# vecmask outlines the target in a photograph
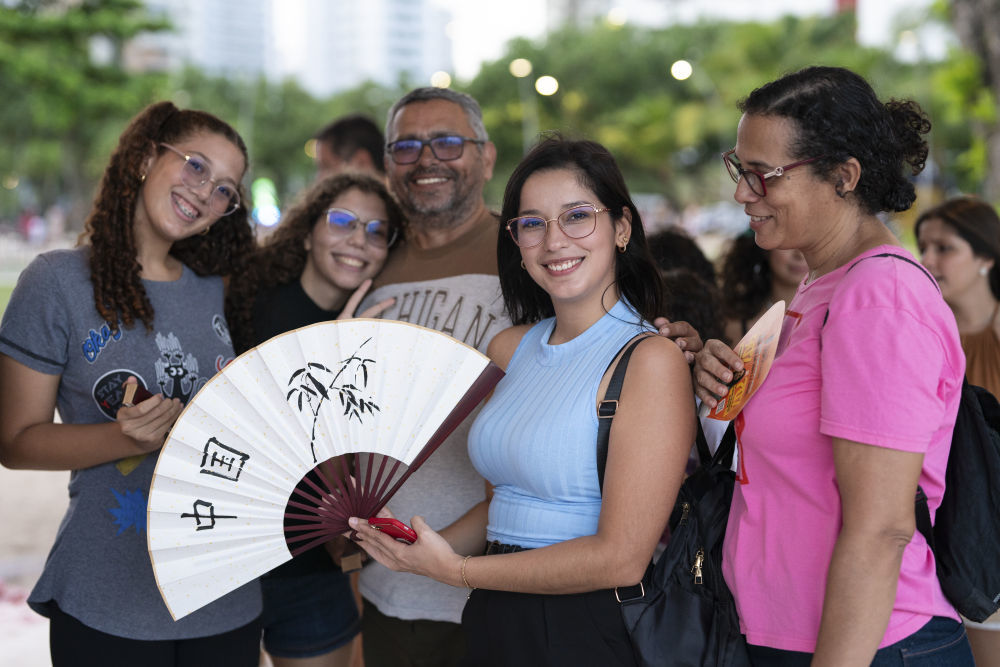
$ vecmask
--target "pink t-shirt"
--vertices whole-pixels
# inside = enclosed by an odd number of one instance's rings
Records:
[[[724,545],[723,572],[737,602],[742,628],[749,643],[791,651],[814,652],[819,629],[828,568],[842,519],[832,448],[833,437],[925,455],[919,482],[927,494],[932,518],[942,499],[946,466],[965,366],[955,319],[932,281],[920,269],[898,258],[870,258],[849,269],[860,258],[887,252],[913,259],[908,252],[896,246],[880,246],[864,253],[837,270],[801,286],[786,311],[777,356],[766,381],[743,410],[739,443],[744,479],[737,482]],[[959,618],[938,584],[933,555],[918,530],[905,550],[892,615],[880,646],[887,646],[915,632],[933,616]]]

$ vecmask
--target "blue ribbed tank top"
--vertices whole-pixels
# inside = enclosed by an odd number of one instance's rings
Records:
[[[596,414],[597,391],[604,371],[622,346],[641,331],[652,329],[621,299],[609,312],[576,338],[556,346],[548,343],[555,325],[554,317],[542,320],[525,333],[508,365],[507,372],[473,424],[469,437],[469,453],[474,467],[496,487],[489,511],[488,540],[534,548],[596,533],[601,502],[596,466],[597,419]]]

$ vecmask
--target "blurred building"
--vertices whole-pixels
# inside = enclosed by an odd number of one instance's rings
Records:
[[[216,0],[209,2],[198,0],[145,0],[150,15],[168,18],[174,27],[174,31],[145,34],[132,41],[125,51],[126,66],[133,69],[170,71],[192,64],[211,75],[244,75],[252,78],[265,73],[269,59],[274,55],[274,36],[272,26],[272,0]]]
[[[404,80],[416,85],[427,85],[432,72],[452,70],[451,42],[446,33],[450,14],[427,0],[367,0],[363,2],[339,0],[145,0],[150,14],[166,17],[175,27],[174,32],[142,35],[129,45],[125,54],[127,67],[137,70],[173,70],[190,64],[212,75],[264,76],[272,80],[294,77],[313,95],[323,97],[370,80],[390,86]]]
[[[291,68],[308,90],[321,95],[355,86],[367,80],[391,86],[404,79],[413,84],[426,85],[434,71],[452,71],[451,40],[445,35],[450,14],[425,0],[367,0],[363,2],[331,2],[327,0],[305,0],[307,20],[300,22],[303,52],[298,53],[305,63],[294,63]]]

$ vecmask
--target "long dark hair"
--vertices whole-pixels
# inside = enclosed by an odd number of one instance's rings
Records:
[[[501,289],[507,311],[514,324],[532,323],[555,314],[550,296],[521,267],[521,253],[506,230],[506,222],[518,215],[522,188],[529,177],[538,171],[568,169],[576,173],[581,183],[594,193],[602,206],[608,208],[613,221],[623,219],[625,209],[631,213],[631,229],[626,252],[615,252],[615,279],[620,294],[644,320],[650,321],[664,313],[662,288],[658,270],[649,252],[640,215],[629,194],[619,167],[611,154],[600,143],[584,140],[570,140],[555,135],[544,138],[524,157],[514,170],[505,189],[498,235],[497,254]]]
[[[768,251],[758,246],[755,241],[754,233],[742,233],[734,239],[724,259],[720,273],[723,304],[722,311],[723,317],[745,322],[754,318],[771,298],[772,286],[771,282],[772,274]]]
[[[352,189],[377,196],[384,203],[387,213],[387,220],[397,233],[397,238],[401,238],[404,219],[401,209],[382,181],[370,175],[358,172],[346,172],[320,179],[301,194],[295,204],[286,212],[280,225],[266,240],[253,256],[248,269],[240,280],[231,283],[227,301],[227,313],[235,349],[240,352],[252,346],[256,337],[252,325],[252,316],[255,299],[264,291],[274,286],[287,284],[299,279],[305,267],[308,253],[305,248],[305,239],[311,234],[319,219],[338,197]]]
[[[113,330],[119,329],[119,321],[128,328],[140,319],[148,330],[152,329],[154,312],[141,280],[133,224],[137,199],[143,184],[143,165],[151,150],[164,151],[160,143],[175,143],[201,131],[222,135],[236,146],[248,164],[247,149],[240,135],[227,123],[204,111],[179,109],[169,101],[151,104],[134,117],[122,134],[106,168],[80,243],[91,247],[90,271],[96,309]],[[240,272],[254,246],[253,235],[248,220],[245,193],[240,185],[240,204],[236,211],[217,220],[205,235],[196,235],[174,243],[170,252],[198,275],[227,275]]]
[[[971,246],[972,252],[979,257],[993,260],[994,264],[989,273],[989,285],[994,298],[1000,300],[1000,217],[990,204],[976,197],[964,196],[950,199],[923,212],[918,218],[915,224],[915,233],[919,238],[919,231],[923,223],[931,219],[939,219],[950,227]]]
[[[782,77],[755,90],[739,104],[740,111],[750,115],[772,115],[790,119],[796,127],[796,136],[789,148],[791,157],[801,159],[821,157],[807,166],[816,174],[832,180],[832,170],[852,157],[856,158],[862,167],[860,180],[852,194],[861,209],[871,214],[883,211],[905,211],[911,206],[916,197],[914,186],[903,173],[906,165],[913,176],[923,170],[928,153],[928,146],[923,136],[930,131],[931,123],[918,104],[910,100],[893,100],[882,104],[866,80],[850,70],[836,67],[809,67]]]

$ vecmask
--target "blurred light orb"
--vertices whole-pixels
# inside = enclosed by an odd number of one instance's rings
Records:
[[[693,74],[693,66],[687,61],[682,59],[676,61],[671,65],[670,72],[674,79],[681,81],[688,79]]]
[[[276,225],[280,222],[281,212],[278,206],[271,204],[267,204],[262,206],[254,208],[252,212],[253,217],[259,225],[266,227],[272,227]]]
[[[545,75],[538,78],[535,83],[535,88],[538,93],[544,96],[551,96],[557,92],[559,85],[555,77],[549,75]]]
[[[3,187],[9,190],[13,190],[17,188],[19,184],[19,179],[15,176],[10,175],[5,177],[3,181]]]
[[[452,82],[451,76],[446,71],[437,71],[432,74],[430,78],[430,83],[433,87],[442,88],[449,88]]]
[[[509,69],[512,76],[519,78],[524,78],[531,74],[532,70],[532,65],[530,61],[524,58],[516,58],[510,62]]]
[[[621,7],[615,7],[610,10],[607,15],[607,21],[611,26],[620,27],[625,25],[627,21],[627,13],[625,9]]]
[[[304,152],[310,159],[315,159],[317,154],[316,147],[317,149],[317,140],[313,138],[307,141],[304,146]]]

